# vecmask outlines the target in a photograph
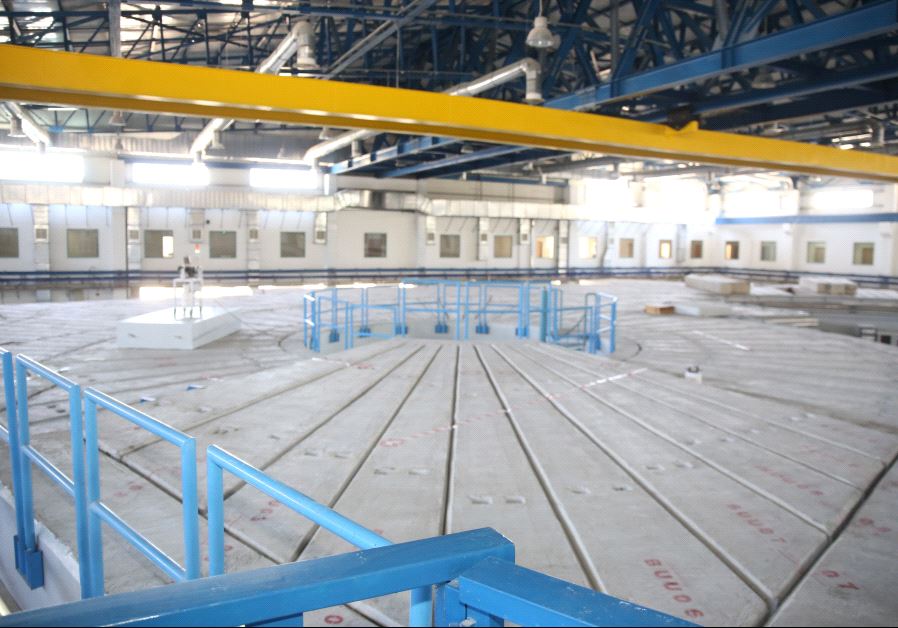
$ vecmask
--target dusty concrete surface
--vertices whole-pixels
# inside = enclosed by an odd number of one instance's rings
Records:
[[[516,543],[519,563],[705,624],[741,625],[813,623],[894,624],[895,528],[894,471],[883,478],[898,453],[898,351],[852,338],[764,323],[769,312],[746,306],[728,318],[652,317],[640,312],[647,301],[721,302],[675,282],[602,281],[601,290],[621,296],[620,352],[612,359],[545,345],[470,334],[476,342],[405,338],[367,344],[348,351],[314,356],[301,347],[301,292],[291,291],[221,301],[244,321],[240,333],[189,353],[115,348],[114,321],[159,305],[127,301],[4,306],[1,346],[33,356],[83,384],[99,388],[198,438],[200,451],[215,443],[396,542],[491,525]],[[103,495],[109,506],[176,558],[180,559],[178,450],[102,413]],[[231,477],[226,481],[227,563],[230,571],[332,554],[350,547]],[[34,443],[60,465],[68,465],[67,415],[60,396],[35,380],[29,384]],[[167,579],[107,529],[104,534],[108,592],[164,584]],[[364,624],[406,619],[406,595],[312,614],[306,623]],[[62,494],[35,473],[37,516],[63,540],[73,541],[72,509]],[[704,385],[684,381],[682,371],[694,363],[703,369]],[[850,574],[853,588],[839,587],[831,573]],[[8,484],[6,450],[0,448],[0,476]],[[201,505],[205,504],[205,464],[200,454]]]

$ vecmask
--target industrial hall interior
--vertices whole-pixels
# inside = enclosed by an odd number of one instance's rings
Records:
[[[0,626],[898,626],[898,0],[0,0]]]

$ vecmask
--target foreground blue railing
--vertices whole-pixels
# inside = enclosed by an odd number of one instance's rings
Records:
[[[244,461],[214,445],[207,448],[207,487],[210,575],[224,575],[224,515],[223,470],[227,470],[240,479],[320,526],[360,549],[370,549],[391,545],[390,541],[382,537],[294,489],[268,476]],[[431,592],[428,588],[412,590],[409,626],[431,626]]]
[[[87,515],[84,464],[83,422],[80,386],[74,382],[23,355],[15,357],[15,380],[17,404],[16,419],[10,423],[11,442],[17,442],[17,450],[11,453],[12,465],[19,465],[20,491],[17,508],[22,510],[16,524],[20,526],[15,542],[17,568],[31,588],[44,586],[43,557],[37,545],[35,531],[32,474],[32,464],[44,472],[52,481],[63,489],[74,501],[76,525],[76,541],[78,553],[82,596],[87,597],[90,587],[91,578],[89,561],[84,559],[90,554],[86,521]],[[43,379],[66,392],[69,402],[70,438],[72,465],[71,477],[30,445],[29,411],[27,383],[29,372]]]
[[[435,625],[502,626],[505,619],[521,625],[620,626],[694,626],[691,623],[516,566],[513,543],[491,529],[483,529],[210,578],[11,615],[0,619],[0,626],[108,625],[113,626],[302,625],[303,613],[419,588],[435,588]]]
[[[102,531],[102,522],[107,524],[154,564],[175,581],[195,579],[200,577],[200,562],[196,464],[196,440],[169,426],[94,389],[89,389],[84,393],[86,434],[88,524],[90,551],[88,556],[91,579],[87,597],[103,596],[104,592],[104,577]],[[100,471],[97,411],[99,406],[180,448],[181,454],[181,487],[183,518],[182,524],[185,561],[185,568],[181,566],[147,538],[138,532],[104,504],[101,499],[100,484]]]
[[[491,333],[490,317],[504,316],[515,319],[514,335],[521,338],[529,338],[532,316],[539,315],[540,341],[575,347],[593,354],[602,351],[613,353],[616,346],[617,297],[596,292],[588,293],[580,305],[564,305],[564,288],[545,283],[503,281],[469,282],[423,278],[403,278],[395,288],[395,295],[387,297],[387,302],[372,303],[370,297],[371,290],[390,291],[394,288],[388,285],[372,287],[332,287],[307,293],[303,299],[303,325],[305,346],[314,351],[321,351],[323,336],[331,343],[343,341],[342,348],[349,349],[355,345],[356,338],[388,338],[409,333],[409,315],[430,316],[434,322],[433,331],[438,334],[451,334],[457,341],[470,339],[472,322],[476,334]],[[379,327],[371,324],[371,312],[389,312],[390,320],[381,320]],[[409,296],[409,290],[419,287],[429,288],[428,297],[414,299]],[[534,295],[542,298],[533,308]]]

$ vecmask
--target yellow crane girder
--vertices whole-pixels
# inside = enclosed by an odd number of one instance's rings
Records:
[[[898,182],[898,157],[864,151],[844,150],[804,143],[701,130],[694,125],[678,130],[662,125],[597,115],[477,98],[307,78],[281,77],[256,73],[46,50],[6,44],[0,46],[0,100],[215,118],[228,118],[343,128],[361,128],[405,134],[442,136],[495,143],[653,159],[662,159]]]

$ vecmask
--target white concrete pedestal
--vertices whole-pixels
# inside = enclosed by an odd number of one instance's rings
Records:
[[[173,308],[167,308],[120,321],[117,325],[117,346],[124,348],[141,348],[189,350],[197,348],[236,332],[241,328],[239,318],[220,307],[202,307],[202,317],[189,319],[175,318]]]

